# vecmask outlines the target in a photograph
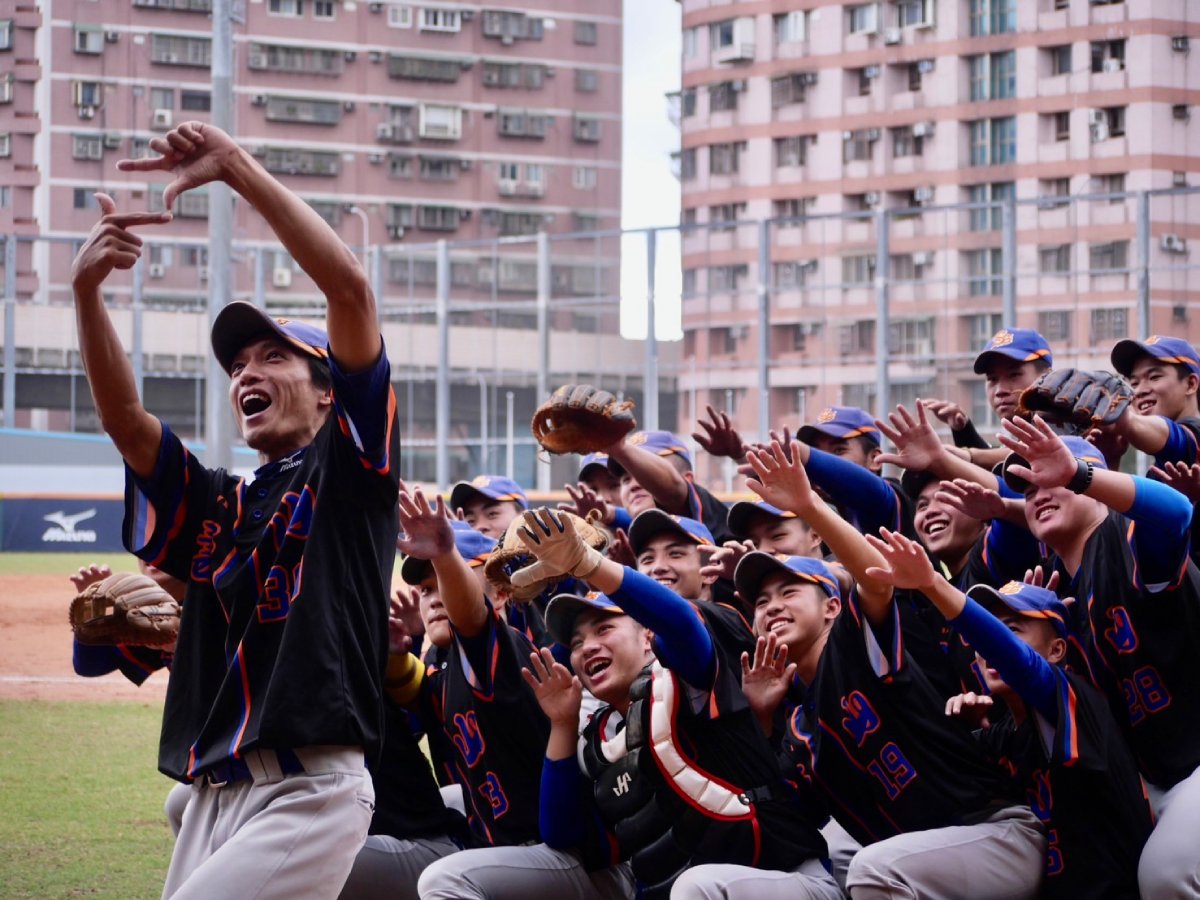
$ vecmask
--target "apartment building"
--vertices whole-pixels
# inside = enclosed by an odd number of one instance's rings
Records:
[[[1200,4],[1172,0],[897,0],[861,2],[683,0],[682,91],[674,100],[682,137],[678,165],[682,182],[684,359],[679,388],[684,413],[729,405],[749,432],[757,427],[760,286],[769,302],[770,418],[792,423],[832,403],[874,405],[878,329],[887,328],[891,401],[938,395],[960,401],[981,424],[991,421],[981,384],[969,366],[974,354],[1001,325],[1006,291],[1020,326],[1040,328],[1066,364],[1105,366],[1111,344],[1138,331],[1139,270],[1148,282],[1150,330],[1200,340],[1197,290],[1187,281],[1188,250],[1200,247],[1200,202],[1195,195],[1156,194],[1145,199],[1146,249],[1138,250],[1139,199],[1124,194],[1200,185]],[[881,289],[887,292],[888,321],[879,321]]]
[[[490,333],[512,326],[511,343],[536,319],[530,302],[538,290],[535,244],[502,245],[498,239],[616,228],[619,223],[622,53],[620,0],[499,0],[489,3],[328,0],[249,0],[235,4],[233,81],[235,134],[263,165],[306,200],[353,246],[383,246],[375,272],[386,318],[389,303],[433,302],[436,269],[433,242],[451,240],[451,282],[454,301],[477,302],[479,313],[459,315],[454,323]],[[156,208],[166,178],[116,172],[117,159],[147,155],[149,141],[184,119],[208,120],[211,106],[212,0],[15,0],[0,19],[0,232],[55,239],[18,245],[17,290],[30,315],[18,318],[19,407],[48,408],[50,427],[64,427],[63,385],[79,364],[69,342],[52,335],[50,309],[69,300],[68,273],[73,252],[96,219],[95,190],[111,193],[120,208]],[[140,284],[142,304],[154,311],[197,310],[207,292],[207,192],[201,188],[180,198],[172,226],[152,235]],[[235,208],[235,295],[246,298],[257,290],[269,308],[300,315],[321,303],[314,286],[273,239],[259,216],[241,202]],[[591,297],[616,290],[615,252],[599,242],[557,242],[549,287],[555,298]],[[144,338],[150,376],[195,379],[207,349],[180,319],[165,315],[148,318]],[[553,324],[594,334],[616,334],[616,310],[566,313]],[[455,348],[463,377],[488,359],[464,338]],[[402,362],[431,371],[436,342],[426,336]],[[129,302],[132,280],[115,278],[112,291],[116,308]],[[191,404],[191,383],[164,387],[177,404]],[[531,375],[507,356],[502,364],[517,379]]]

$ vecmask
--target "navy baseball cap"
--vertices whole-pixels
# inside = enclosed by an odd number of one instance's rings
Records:
[[[1107,470],[1108,466],[1102,454],[1095,446],[1078,436],[1062,436],[1061,439],[1075,458],[1092,463],[1095,468]],[[1023,494],[1033,486],[1028,481],[1015,475],[1008,470],[1013,463],[1029,468],[1029,462],[1015,452],[1011,452],[992,472],[998,476],[1014,491]]]
[[[477,568],[483,565],[497,545],[498,541],[472,528],[468,523],[458,520],[452,520],[456,548],[458,552],[471,568]],[[411,585],[419,585],[433,567],[430,561],[410,556],[405,558],[401,566],[400,573],[402,580]]]
[[[609,458],[607,454],[597,452],[585,455],[581,461],[577,476],[577,480],[582,480],[585,474],[593,467],[597,466],[607,470]]]
[[[715,540],[707,527],[697,520],[667,513],[657,508],[652,508],[644,511],[635,517],[628,530],[629,542],[635,554],[641,553],[649,541],[654,537],[664,532],[672,532],[698,544],[715,544]]]
[[[682,457],[685,461],[689,469],[693,466],[692,456],[685,443],[679,436],[667,431],[639,431],[629,436],[625,441],[632,446],[641,446],[657,455],[665,457],[675,455]],[[625,470],[614,460],[609,458],[606,463],[611,472],[619,476]]]
[[[1020,615],[1047,621],[1054,627],[1058,636],[1064,638],[1068,636],[1067,607],[1055,593],[1045,588],[1015,581],[1011,581],[996,589],[984,584],[976,584],[968,590],[966,596],[992,612],[1002,608]]]
[[[915,502],[923,490],[932,482],[939,482],[944,479],[927,470],[906,469],[901,476],[901,487],[903,491],[911,500]]]
[[[1049,344],[1041,334],[1033,329],[1012,328],[999,330],[988,342],[974,361],[974,373],[985,374],[988,367],[999,357],[1008,361],[1029,362],[1043,359],[1047,366],[1053,367],[1053,360]]]
[[[1143,342],[1130,339],[1119,341],[1114,347],[1111,353],[1111,362],[1117,372],[1126,377],[1130,376],[1134,365],[1140,356],[1149,356],[1165,363],[1185,366],[1190,373],[1200,375],[1200,356],[1190,343],[1180,338],[1154,335]]]
[[[557,643],[569,647],[577,618],[584,612],[594,610],[614,615],[625,615],[624,611],[605,594],[593,592],[583,596],[567,593],[555,595],[548,603],[544,618],[547,631]]]
[[[475,497],[482,497],[492,502],[516,501],[522,509],[528,509],[529,505],[525,492],[514,480],[502,476],[492,475],[479,475],[469,482],[460,482],[454,485],[449,496],[450,507],[455,510],[462,508]]]
[[[803,425],[795,435],[806,444],[811,444],[819,433],[834,438],[848,438],[865,436],[879,444],[879,431],[871,414],[864,409],[860,409],[856,406],[827,406],[817,414],[817,421],[810,425]]]
[[[736,567],[734,578],[737,593],[748,603],[753,604],[763,581],[770,574],[781,572],[792,575],[802,580],[816,584],[830,597],[841,597],[838,579],[825,561],[816,558],[799,556],[781,557],[761,551],[754,551],[743,557]]]
[[[727,524],[730,531],[737,540],[745,540],[749,537],[748,533],[749,525],[753,518],[758,515],[764,515],[780,519],[795,519],[797,514],[782,510],[762,500],[756,502],[744,501],[738,501],[731,506],[728,513]]]
[[[327,360],[329,356],[327,332],[320,327],[286,318],[272,318],[252,304],[244,301],[233,301],[223,308],[214,321],[211,336],[213,351],[220,365],[228,374],[238,352],[250,342],[265,337],[277,338],[315,358]]]

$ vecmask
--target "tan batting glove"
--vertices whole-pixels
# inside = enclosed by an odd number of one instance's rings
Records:
[[[517,532],[519,538],[529,552],[536,558],[536,562],[512,574],[511,581],[514,587],[523,587],[544,579],[549,579],[568,574],[584,580],[599,567],[604,558],[599,551],[589,546],[577,533],[571,520],[557,515],[548,508],[523,512],[524,525]]]

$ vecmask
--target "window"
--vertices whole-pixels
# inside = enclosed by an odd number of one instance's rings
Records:
[[[96,26],[82,26],[76,25],[74,31],[74,49],[77,54],[100,54],[103,50],[105,39],[103,30]]]
[[[1066,310],[1059,311],[1039,311],[1037,329],[1047,341],[1069,341],[1071,337],[1071,312]]]
[[[96,189],[92,188],[74,188],[73,193],[73,207],[78,210],[89,210],[98,209],[99,205],[94,196]]]
[[[735,26],[733,18],[713,23],[709,27],[709,41],[711,50],[718,50],[732,47],[735,40]]]
[[[102,94],[100,83],[88,81],[77,81],[72,84],[73,104],[79,107],[95,107],[100,105]],[[6,77],[0,77],[0,100],[7,102],[11,101],[11,96],[13,73],[6,73]],[[8,93],[6,97],[3,93],[6,81],[8,86]]]
[[[1121,72],[1125,66],[1125,55],[1126,41],[1123,39],[1092,42],[1090,46],[1091,58],[1091,72],[1096,73]]]
[[[935,64],[933,60],[921,60],[907,64],[907,87],[910,92],[916,92],[921,90],[923,85],[923,75],[933,70]]]
[[[868,160],[872,158],[874,142],[878,140],[879,133],[877,128],[843,132],[843,161],[847,162]]]
[[[423,205],[417,207],[417,227],[423,230],[444,231],[454,231],[458,229],[461,218],[458,207],[442,206],[433,206]]]
[[[912,126],[904,126],[891,129],[893,156],[895,158],[923,155],[924,136],[914,134]]]
[[[984,313],[965,316],[970,353],[979,353],[993,336],[1002,329],[1003,318],[1001,313]]]
[[[1125,107],[1108,107],[1100,109],[1093,109],[1089,111],[1089,123],[1091,131],[1091,141],[1100,142],[1112,137],[1125,135]]]
[[[866,3],[847,7],[847,33],[852,34],[859,34],[874,33],[878,31],[879,6],[874,3]]]
[[[974,166],[1007,164],[1015,161],[1016,139],[1016,118],[1010,117],[980,120],[968,123],[970,146],[970,164]]]
[[[853,80],[857,82],[857,94],[860,96],[870,95],[872,88],[873,81],[878,75],[880,71],[878,66],[873,65],[857,69],[849,70]]]
[[[888,336],[890,353],[903,356],[930,357],[935,354],[934,323],[932,319],[893,320],[889,325]]]
[[[461,31],[461,12],[457,10],[438,8],[421,8],[420,13],[418,30],[450,33]]]
[[[394,4],[390,4],[387,8],[387,23],[389,27],[401,29],[411,29],[413,20],[413,7],[404,5]]]
[[[815,202],[815,197],[803,197],[799,198],[790,198],[774,200],[772,204],[772,218],[788,220],[786,219],[796,220],[801,219],[808,215]],[[799,223],[794,221],[779,223],[783,227]]]
[[[183,218],[204,219],[208,218],[209,199],[207,190],[201,189],[199,190],[190,190],[180,195],[176,202],[174,212],[176,216]],[[152,197],[156,195],[161,203],[161,194],[152,191]]]
[[[909,282],[917,280],[918,274],[913,254],[908,253],[892,254],[889,259],[889,272],[890,278],[897,282]]]
[[[572,179],[572,184],[575,189],[582,190],[594,190],[597,184],[597,169],[593,167],[581,166],[577,166],[573,168]]]
[[[341,203],[336,201],[332,201],[309,199],[304,200],[323,220],[335,228],[339,223],[341,216]]]
[[[72,136],[72,158],[79,160],[100,160],[103,156],[103,135],[83,135],[77,134]]]
[[[505,44],[510,44],[517,40],[542,40],[544,32],[544,22],[541,18],[529,16],[523,13],[499,10],[485,10],[482,14],[482,32],[485,37],[498,39]]]
[[[188,111],[206,112],[211,111],[211,94],[207,91],[181,90],[180,106],[181,110]]]
[[[1054,141],[1065,141],[1070,139],[1070,110],[1065,110],[1051,114],[1053,132]]]
[[[899,27],[932,26],[934,21],[933,0],[899,0],[896,4],[897,10],[897,23]]]
[[[710,112],[729,111],[736,110],[737,106],[739,90],[735,88],[735,83],[726,81],[714,83],[708,86]]]
[[[741,282],[749,276],[749,267],[745,264],[735,264],[731,265],[713,266],[708,268],[708,286],[710,292],[734,292],[738,290]]]
[[[247,62],[248,68],[255,71],[269,71],[310,75],[323,75],[332,76],[340,74],[343,70],[345,61],[343,52],[325,49],[251,43],[248,51]]]
[[[273,15],[293,17],[298,17],[303,15],[304,0],[269,0],[268,7],[269,13]]]
[[[774,40],[777,45],[789,44],[806,40],[807,36],[807,28],[806,13],[802,11],[792,11],[786,13],[774,15],[773,20]]]
[[[174,109],[175,103],[175,94],[174,89],[169,88],[153,87],[150,92],[150,104],[153,109]]]
[[[397,79],[453,83],[458,81],[462,70],[462,64],[459,60],[393,54],[388,57],[388,76]],[[485,85],[489,85],[489,66],[496,65],[485,63],[483,67]]]
[[[1039,259],[1039,272],[1043,274],[1065,274],[1070,271],[1071,261],[1071,245],[1067,244],[1039,247],[1038,253]]]
[[[1070,178],[1061,178],[1043,179],[1039,181],[1038,207],[1042,209],[1050,209],[1065,205],[1067,201],[1059,198],[1067,198],[1070,193]]]
[[[709,145],[709,173],[715,175],[726,175],[738,172],[739,166],[739,154],[743,145],[737,142],[729,142]]]
[[[969,57],[970,76],[969,80],[971,101],[979,101],[993,99],[1005,99],[1015,96],[1016,81],[1015,50],[1000,53],[986,54]]]
[[[585,21],[576,21],[574,25],[574,44],[593,46],[597,44],[598,36],[597,22]]]
[[[268,121],[293,122],[305,124],[334,125],[339,124],[342,113],[342,104],[337,101],[316,100],[270,96],[266,104],[265,117]]]
[[[210,68],[211,58],[211,38],[189,37],[159,34],[152,34],[151,39],[151,62],[160,64],[206,68]]]
[[[698,170],[697,161],[697,152],[695,148],[687,148],[680,151],[678,155],[679,165],[679,177],[681,181],[686,181],[693,180],[696,176]]]
[[[584,93],[592,93],[598,91],[599,79],[599,74],[596,70],[582,69],[576,69],[575,74],[574,85],[576,91]]]
[[[815,82],[815,73],[799,72],[776,77],[771,79],[771,98],[772,108],[778,108],[791,104],[805,101],[807,86]]]
[[[263,165],[269,172],[294,175],[336,176],[340,168],[340,154],[335,152],[327,152],[288,148],[268,148],[264,158]]]
[[[683,29],[682,38],[682,54],[685,59],[694,58],[698,52],[698,43],[699,27],[692,27]]]
[[[807,158],[807,150],[814,140],[814,136],[806,135],[798,135],[774,139],[775,163],[776,168],[805,165]]]
[[[872,283],[875,276],[876,259],[874,254],[860,254],[842,257],[842,281],[845,286],[860,286]]]
[[[684,268],[682,275],[682,284],[681,295],[684,297],[692,297],[697,295],[698,291],[698,270],[694,268]],[[694,331],[690,331],[686,334],[693,336],[694,341]]]
[[[0,51],[12,50],[12,19],[0,19]]]
[[[1072,45],[1066,44],[1047,48],[1047,52],[1050,59],[1050,74],[1054,76],[1068,74],[1072,71]]]
[[[413,159],[412,155],[391,153],[388,158],[389,170],[389,176],[394,178],[405,179],[412,177]]]
[[[520,109],[501,109],[497,117],[499,134],[503,136],[541,139],[545,138],[549,116]]]
[[[1123,194],[1126,190],[1126,173],[1109,173],[1092,176],[1090,186],[1090,192],[1098,194]],[[1122,202],[1122,198],[1114,198],[1114,202]]]
[[[998,230],[1002,225],[1003,212],[1000,203],[1016,195],[1013,182],[1001,182],[999,183],[971,185],[967,190],[967,203],[989,203],[997,205],[970,210],[969,227],[971,231]]]
[[[1121,308],[1113,309],[1093,309],[1090,313],[1090,339],[1092,343],[1109,340],[1118,340],[1126,338],[1129,333],[1128,321],[1129,317],[1129,310]]]
[[[859,320],[841,327],[839,336],[840,352],[844,354],[851,354],[872,353],[875,348],[875,320]]]
[[[459,107],[442,105],[422,104],[420,108],[419,133],[422,138],[437,140],[456,140],[461,137],[462,119],[462,111]]]
[[[12,154],[12,147],[11,134],[6,132],[4,133],[0,133],[0,158],[9,158]]]
[[[1001,276],[1003,269],[1002,252],[1001,248],[986,248],[964,252],[968,277],[968,292],[970,296],[994,296],[1002,293],[1002,280]]]
[[[970,36],[976,36],[1012,32],[1016,30],[1016,12],[1017,0],[969,0],[969,14]]]
[[[183,12],[208,13],[212,12],[212,0],[133,0],[133,7],[156,9],[168,9]]]
[[[735,225],[745,208],[745,203],[726,203],[709,206],[709,223],[714,226],[714,230],[723,230],[731,228]]]
[[[685,88],[680,93],[680,104],[681,118],[687,118],[696,115],[696,103],[697,93],[695,88]]]
[[[776,290],[787,290],[805,287],[809,273],[815,269],[815,265],[810,265],[809,261],[787,261],[773,263],[773,283]],[[796,350],[804,350],[803,341],[797,341]],[[801,336],[804,336],[803,326],[797,325],[796,329],[801,331]]]
[[[171,245],[157,244],[150,244],[148,252],[148,263],[167,266],[173,265],[174,260],[174,249]]]
[[[577,114],[574,119],[573,126],[573,137],[576,142],[593,143],[599,142],[601,138],[601,121],[596,117]]]
[[[1129,241],[1115,241],[1090,245],[1089,250],[1090,269],[1094,272],[1102,272],[1124,270],[1128,264],[1128,257]]]
[[[493,211],[491,218],[502,236],[534,235],[545,226],[545,219],[541,213],[516,212],[508,211]],[[504,280],[502,273],[501,278],[502,285]],[[504,261],[501,264],[503,268]]]
[[[313,9],[313,15],[314,19],[333,20],[336,15],[336,8],[334,0],[314,0]]]

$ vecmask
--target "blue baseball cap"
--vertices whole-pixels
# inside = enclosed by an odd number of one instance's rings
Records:
[[[237,353],[252,341],[265,337],[277,338],[311,356],[326,361],[329,356],[327,332],[320,327],[286,318],[273,318],[247,301],[233,301],[223,308],[214,321],[211,334],[211,342],[215,356],[224,370],[229,373]]]
[[[497,545],[497,541],[472,528],[468,523],[454,519],[452,526],[456,548],[458,552],[471,568],[482,567]],[[401,578],[408,584],[419,585],[433,567],[430,561],[410,556],[404,559],[400,571]]]
[[[818,434],[838,439],[847,439],[864,435],[879,444],[881,440],[880,433],[872,416],[863,409],[855,407],[831,406],[824,409],[819,413],[814,423],[803,425],[796,434],[799,440],[808,444],[813,444]]]
[[[734,576],[736,590],[745,602],[753,604],[763,581],[770,574],[782,572],[818,586],[830,597],[840,598],[841,594],[838,579],[825,561],[816,558],[800,556],[783,557],[761,551],[754,551],[744,556],[737,565]]]
[[[595,452],[585,455],[581,461],[577,476],[577,480],[582,480],[586,472],[594,466],[598,466],[607,470],[608,466],[609,456],[604,453]]]
[[[756,502],[744,501],[738,501],[731,506],[728,513],[727,524],[730,531],[737,540],[745,540],[749,538],[748,531],[750,522],[756,515],[763,515],[779,519],[796,519],[795,513],[782,510],[762,500]]]
[[[1049,345],[1045,338],[1034,329],[1013,328],[1000,330],[991,338],[975,360],[974,369],[975,374],[985,374],[987,369],[998,357],[1022,363],[1043,360],[1049,368],[1053,366],[1053,359]]]
[[[1066,638],[1068,634],[1067,618],[1068,614],[1066,604],[1053,592],[1045,588],[1011,580],[997,589],[984,584],[973,585],[965,595],[993,613],[1000,607],[1020,615],[1043,620],[1053,625],[1059,637]]]
[[[1119,341],[1114,347],[1111,353],[1111,362],[1116,371],[1125,377],[1129,377],[1138,358],[1142,356],[1149,356],[1165,363],[1185,366],[1190,373],[1200,375],[1200,356],[1190,343],[1180,338],[1154,335],[1143,342],[1130,339]]]
[[[685,461],[689,469],[693,467],[692,455],[683,440],[677,435],[668,431],[636,431],[625,440],[630,446],[641,446],[657,455],[665,457],[675,455],[682,457]],[[619,476],[625,470],[614,460],[609,458],[606,463],[611,472]]]
[[[672,532],[698,544],[715,544],[715,540],[707,527],[697,520],[667,513],[657,508],[652,508],[644,511],[635,517],[628,530],[629,542],[635,554],[641,553],[649,541],[654,537],[664,532]]]
[[[1089,462],[1096,468],[1107,470],[1108,467],[1103,455],[1095,446],[1078,436],[1061,436],[1061,439],[1076,459]],[[1015,463],[1028,468],[1030,463],[1016,452],[1012,452],[1003,460],[993,472],[999,477],[1014,491],[1023,494],[1033,486],[1029,482],[1009,471],[1010,466]]]
[[[514,480],[499,475],[479,475],[469,482],[459,482],[452,488],[449,499],[451,509],[456,510],[465,507],[466,503],[478,496],[494,502],[512,501],[518,503],[522,509],[528,509],[529,505],[525,492]]]
[[[555,595],[549,602],[546,608],[544,619],[547,631],[557,643],[569,647],[577,618],[584,612],[594,610],[614,615],[625,615],[624,611],[605,594],[593,592],[583,596],[567,593]]]

